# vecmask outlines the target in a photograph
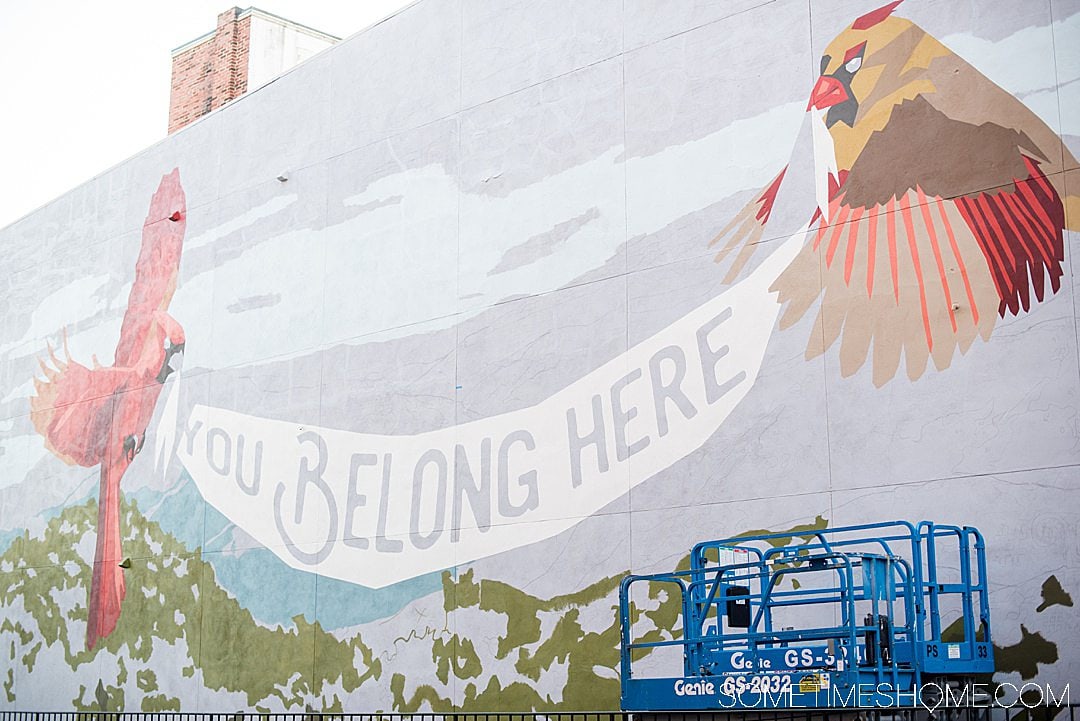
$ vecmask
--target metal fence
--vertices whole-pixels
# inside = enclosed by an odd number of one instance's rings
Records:
[[[1031,708],[1018,704],[1014,706],[988,706],[940,707],[934,711],[919,707],[905,709],[847,708],[829,708],[715,712],[657,712],[625,714],[626,721],[1080,721],[1080,704],[1042,705]]]
[[[71,711],[60,712],[0,711],[0,721],[1080,721],[1080,704],[1062,704],[1027,708],[1021,705],[1010,707],[981,707],[939,708],[933,713],[924,708],[898,709],[841,708],[714,712],[665,712],[631,713],[615,711],[579,712],[476,713],[471,712],[371,713],[245,713],[121,712]]]

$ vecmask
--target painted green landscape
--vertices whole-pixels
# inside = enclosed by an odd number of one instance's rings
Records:
[[[134,502],[124,503],[124,546],[133,561],[127,575],[128,591],[118,629],[93,651],[84,650],[85,590],[93,571],[79,550],[92,546],[97,507],[92,499],[53,518],[39,537],[18,536],[1,556],[3,620],[0,629],[3,691],[7,703],[19,707],[19,679],[28,679],[43,666],[55,668],[61,661],[73,674],[54,683],[59,693],[70,682],[69,697],[57,697],[56,705],[86,710],[181,711],[181,698],[206,697],[219,711],[225,703],[259,710],[384,711],[523,709],[548,710],[615,709],[619,699],[617,596],[621,574],[608,576],[572,594],[542,599],[495,580],[476,578],[473,569],[444,573],[441,593],[433,601],[443,618],[419,632],[405,630],[393,641],[394,653],[376,653],[357,629],[330,630],[300,614],[290,624],[273,626],[260,622],[219,584],[213,565],[144,516]],[[997,648],[999,671],[1034,679],[1040,665],[1058,661],[1057,644],[1023,627],[1019,644]],[[633,610],[633,621],[650,628],[638,641],[678,638],[679,599],[651,589],[649,603]],[[453,631],[455,614],[480,614],[500,620],[493,635],[459,635]],[[1070,595],[1052,575],[1043,583],[1040,613],[1055,606],[1072,606]],[[826,526],[820,517],[813,523],[788,529],[796,533]]]

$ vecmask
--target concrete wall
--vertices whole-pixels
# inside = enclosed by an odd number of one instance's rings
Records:
[[[1080,3],[1069,0],[964,3],[907,0],[888,18],[857,19],[877,6],[864,0],[692,3],[424,0],[209,116],[2,231],[0,342],[0,684],[0,708],[253,709],[614,708],[618,701],[615,597],[623,573],[673,569],[695,541],[756,530],[920,517],[979,526],[986,536],[999,681],[1064,684],[1080,672],[1078,491],[1080,382],[1075,295],[1080,141]]]
[[[255,89],[276,77],[283,72],[333,44],[334,40],[327,36],[273,17],[267,17],[257,12],[251,12],[250,44],[247,73],[247,81],[249,89]]]

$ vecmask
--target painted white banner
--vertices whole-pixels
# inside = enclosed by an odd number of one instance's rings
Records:
[[[291,566],[376,588],[549,538],[578,523],[704,444],[753,386],[780,307],[768,288],[805,241],[806,228],[784,242],[748,277],[639,344],[532,407],[417,435],[386,436],[301,425],[199,405],[192,409],[176,451],[207,502]]]

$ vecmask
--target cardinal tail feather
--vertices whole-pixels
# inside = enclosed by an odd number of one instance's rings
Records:
[[[86,643],[87,650],[93,649],[98,640],[108,636],[116,627],[125,593],[125,580],[119,564],[121,560],[120,507],[120,480],[127,465],[126,457],[115,458],[108,457],[101,467],[101,473],[98,510],[97,540],[92,580],[89,598],[89,610]]]

